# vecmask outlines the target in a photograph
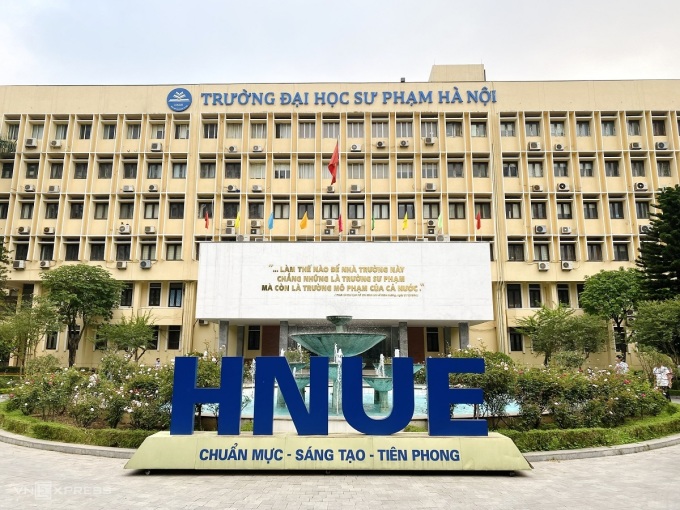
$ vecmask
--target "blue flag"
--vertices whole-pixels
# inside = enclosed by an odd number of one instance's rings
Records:
[[[274,225],[274,213],[272,212],[269,217],[268,222],[268,229],[273,229]]]

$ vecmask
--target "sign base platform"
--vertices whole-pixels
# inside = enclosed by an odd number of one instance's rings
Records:
[[[333,434],[326,436],[300,436],[296,434],[277,434],[270,436],[254,436],[250,433],[233,436],[219,436],[214,432],[197,432],[192,435],[171,435],[166,431],[149,436],[125,466],[126,469],[149,470],[329,470],[411,471],[416,470],[443,471],[513,471],[533,469],[509,437],[496,433],[478,437],[464,436],[446,437],[404,432],[389,436],[368,436],[353,434]]]

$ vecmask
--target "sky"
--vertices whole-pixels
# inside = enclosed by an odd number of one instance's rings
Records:
[[[349,82],[427,81],[432,64],[484,64],[489,81],[658,79],[680,79],[680,0],[571,0],[562,2],[517,0],[388,0],[289,0],[285,1],[175,0],[0,0],[0,85],[27,84],[159,84]]]

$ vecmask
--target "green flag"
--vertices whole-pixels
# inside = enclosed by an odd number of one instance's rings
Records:
[[[372,215],[371,222],[371,230],[374,230],[375,228],[375,219]]]

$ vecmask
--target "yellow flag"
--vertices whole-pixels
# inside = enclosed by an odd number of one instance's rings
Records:
[[[237,213],[237,218],[236,216],[235,224],[234,224],[236,229],[238,229],[240,226],[240,209]]]
[[[405,213],[402,225],[402,230],[406,230],[408,227],[408,214],[406,211]]]
[[[308,216],[307,212],[305,212],[303,217],[300,222],[300,227],[301,229],[305,229],[307,227],[308,221]]]

